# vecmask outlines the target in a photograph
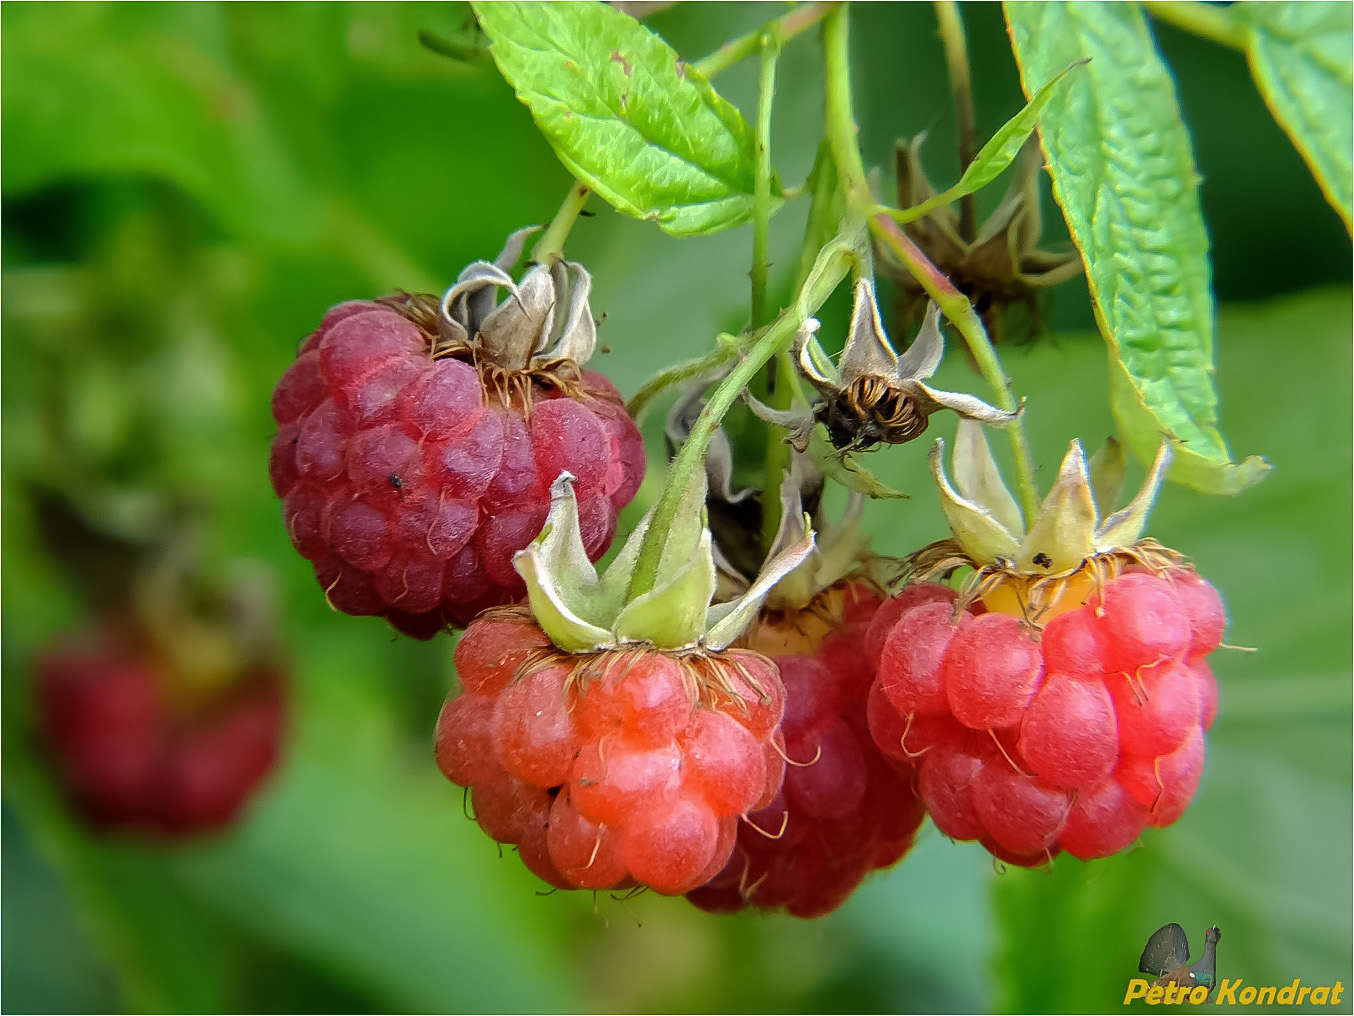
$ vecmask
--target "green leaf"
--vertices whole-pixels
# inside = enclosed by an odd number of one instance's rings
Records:
[[[1088,60],[1081,60],[1067,67],[1044,85],[1018,114],[1004,124],[981,149],[954,186],[905,211],[905,215],[893,217],[900,222],[910,222],[934,210],[975,192],[993,181],[1009,166],[1033,131],[1040,116],[1069,74],[1085,64]]]
[[[1256,83],[1277,122],[1288,134],[1313,173],[1325,196],[1350,230],[1354,190],[1354,170],[1351,166],[1351,152],[1354,148],[1354,75],[1351,65],[1351,4],[1315,0],[1305,3],[1239,3],[1230,10],[1247,28],[1247,55]]]
[[[619,210],[635,218],[655,221],[668,233],[685,236],[713,233],[743,223],[752,216],[755,189],[754,133],[737,109],[720,97],[701,73],[683,62],[668,44],[633,18],[601,3],[501,3],[474,4],[497,64],[567,169]],[[773,196],[780,192],[773,179]]]
[[[1049,100],[1039,127],[1056,197],[1082,256],[1100,327],[1111,351],[1111,402],[1126,443],[1142,461],[1151,460],[1164,434],[1176,440],[1173,480],[1208,493],[1234,493],[1262,478],[1270,466],[1257,456],[1234,464],[1217,424],[1210,264],[1189,137],[1182,121],[1170,75],[1160,59],[1140,9],[1131,4],[1021,2],[1006,4],[1009,27],[1026,94],[1036,94],[1067,64],[1091,56],[1089,66]]]

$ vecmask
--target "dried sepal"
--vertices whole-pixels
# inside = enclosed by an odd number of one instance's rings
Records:
[[[1143,484],[1133,501],[1104,520],[1097,530],[1095,539],[1098,549],[1131,544],[1141,538],[1146,526],[1147,519],[1174,455],[1173,448],[1170,442],[1163,442]]]
[[[1011,534],[1024,534],[1024,519],[1015,499],[1004,484],[981,425],[971,420],[961,419],[957,427],[953,457],[954,483],[960,494],[970,502],[981,505]]]
[[[1016,564],[1020,570],[1058,572],[1075,567],[1095,552],[1096,506],[1092,495],[1084,452],[1080,441],[1073,439],[1052,488],[1042,503],[1017,555]]]
[[[513,371],[547,371],[563,363],[581,365],[591,357],[596,347],[596,327],[589,305],[591,277],[580,264],[562,260],[532,267],[516,284],[508,272],[519,258],[527,236],[537,227],[514,232],[496,262],[478,261],[466,267],[439,303],[437,355],[470,353],[502,369]],[[506,290],[508,295],[501,303],[498,299],[499,290]]]
[[[1010,423],[1018,416],[992,406],[971,395],[940,390],[925,384],[941,363],[944,347],[938,308],[932,303],[915,341],[901,357],[893,349],[882,327],[873,282],[863,277],[855,283],[851,330],[838,367],[834,367],[813,336],[802,336],[795,349],[799,369],[822,397],[813,410],[815,419],[826,427],[833,446],[843,452],[867,449],[881,442],[895,444],[912,440],[924,433],[931,415],[944,408],[997,427]],[[802,422],[795,433],[803,435]]]
[[[1117,503],[1121,495],[1126,477],[1127,461],[1123,445],[1117,438],[1110,436],[1091,458],[1088,465],[1092,489],[1098,508],[1104,509]]]
[[[955,538],[966,553],[976,562],[987,562],[999,560],[1013,560],[1019,549],[1022,533],[1009,530],[989,507],[962,496],[950,483],[943,466],[944,440],[938,438],[929,456],[930,467],[940,494],[942,508]]]
[[[1042,164],[1037,139],[1032,135],[1018,154],[1016,172],[1000,204],[970,237],[963,234],[959,216],[950,204],[941,207],[901,227],[941,272],[969,297],[994,341],[1001,341],[1004,309],[1016,303],[1024,303],[1034,312],[1038,291],[1075,277],[1083,269],[1077,251],[1054,252],[1038,249],[1042,222],[1039,204],[1039,176]],[[916,207],[937,194],[925,175],[918,157],[924,134],[909,142],[899,141],[896,147],[897,193],[900,208]],[[887,248],[881,247],[879,252],[886,268],[900,289],[897,323],[905,327],[918,318],[928,298],[923,288]]]
[[[1148,516],[1173,455],[1169,444],[1164,442],[1139,493],[1128,505],[1101,521],[1088,464],[1080,441],[1072,440],[1053,485],[1027,531],[1022,527],[1020,509],[1001,479],[980,427],[965,421],[960,423],[953,463],[956,485],[952,487],[943,466],[943,442],[938,441],[931,454],[931,464],[941,503],[959,547],[977,567],[995,565],[1013,574],[1054,575],[1077,569],[1086,559],[1123,552],[1141,541]],[[1122,452],[1114,443],[1097,459],[1107,498],[1122,481]]]

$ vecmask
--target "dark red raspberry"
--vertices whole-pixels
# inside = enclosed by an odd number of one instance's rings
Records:
[[[272,447],[270,473],[293,545],[312,563],[331,605],[350,614],[382,616],[404,633],[427,639],[446,626],[464,627],[485,607],[524,599],[525,586],[513,567],[512,557],[538,535],[548,510],[550,485],[563,470],[574,474],[585,549],[594,561],[612,541],[618,511],[633,498],[645,471],[642,439],[611,382],[566,358],[539,365],[528,355],[506,365],[506,353],[476,331],[465,341],[449,342],[439,330],[438,302],[433,296],[344,303],[329,311],[277,385],[271,405],[279,430]]]
[[[222,689],[205,692],[185,687],[167,665],[107,635],[84,646],[59,645],[43,653],[38,662],[38,716],[41,730],[66,789],[79,812],[97,827],[146,831],[173,836],[212,831],[230,825],[276,763],[284,722],[282,679],[278,672],[260,667]]]
[[[924,813],[911,787],[910,773],[896,771],[871,740],[865,699],[874,676],[863,639],[881,599],[867,584],[844,581],[820,593],[805,609],[793,612],[765,610],[742,642],[774,659],[785,685],[786,707],[781,729],[788,759],[782,792],[739,825],[736,849],[720,874],[687,897],[701,909],[728,913],[751,907],[782,909],[798,917],[817,917],[838,908],[872,870],[895,864],[910,848]]]
[[[931,583],[911,587],[880,610],[863,643],[880,654],[878,678],[870,693],[869,714],[874,739],[889,758],[915,768],[919,794],[940,830],[953,839],[980,840],[996,856],[1015,864],[1040,864],[1063,849],[1081,858],[1103,857],[1128,847],[1148,825],[1167,826],[1181,816],[1197,789],[1204,761],[1204,735],[1217,711],[1217,685],[1204,657],[1220,644],[1225,618],[1221,600],[1209,584],[1185,566],[1152,570],[1132,566],[1080,603],[1070,591],[1041,631],[1014,616],[994,611],[979,615],[978,604],[959,611],[954,591]],[[1019,602],[1004,589],[986,605]]]
[[[462,690],[446,702],[437,726],[436,753],[439,766],[449,780],[469,788],[474,815],[483,829],[500,843],[515,844],[530,870],[560,888],[598,889],[645,885],[669,896],[684,893],[708,881],[725,865],[734,846],[739,816],[769,803],[781,786],[780,746],[773,741],[784,709],[784,692],[774,667],[761,655],[744,650],[684,656],[651,649],[621,649],[576,656],[554,649],[525,606],[487,610],[468,627],[455,652]]]

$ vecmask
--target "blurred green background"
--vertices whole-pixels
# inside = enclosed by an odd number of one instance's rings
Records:
[[[395,636],[380,622],[330,613],[306,563],[289,547],[266,475],[270,389],[327,306],[347,298],[444,287],[467,261],[495,255],[509,230],[551,217],[569,179],[490,63],[459,64],[420,48],[419,28],[456,36],[470,16],[460,4],[6,4],[3,10],[3,825],[4,1011],[864,1011],[1117,1009],[1148,934],[1174,920],[1200,945],[1207,924],[1222,926],[1218,972],[1253,983],[1351,983],[1351,338],[1349,238],[1251,86],[1243,58],[1163,27],[1158,31],[1194,135],[1217,280],[1222,423],[1237,455],[1264,453],[1277,467],[1260,487],[1226,501],[1168,488],[1154,516],[1153,535],[1191,555],[1230,604],[1229,642],[1256,649],[1215,655],[1223,700],[1198,798],[1184,819],[1122,857],[1088,864],[1060,857],[1053,872],[1000,871],[977,845],[950,843],[928,826],[903,865],[875,876],[837,913],[812,923],[781,917],[712,918],[678,900],[539,893],[534,879],[463,816],[461,795],[431,764],[430,729],[452,679],[450,638],[423,644]],[[239,828],[177,848],[86,832],[63,805],[32,734],[31,660],[45,642],[88,621],[77,593],[40,546],[29,483],[102,490],[112,515],[166,490],[206,505],[209,567],[250,559],[272,566],[294,678],[294,709],[283,763]],[[657,367],[699,352],[746,317],[749,230],[678,242],[595,203],[568,246],[593,272],[604,353],[595,362],[628,395]],[[943,60],[929,4],[869,4],[854,12],[855,76],[866,161],[887,163],[894,137],[930,130],[927,155],[937,183],[958,174]],[[1048,337],[1004,350],[1045,482],[1072,436],[1096,445],[1110,431],[1104,354],[1080,282],[1054,293]],[[792,43],[781,62],[773,152],[784,180],[800,180],[811,161],[821,113],[821,57],[811,37]],[[919,443],[874,454],[869,466],[914,499],[870,506],[877,550],[899,554],[944,535]],[[1022,102],[997,5],[966,5],[981,134],[995,130]],[[695,58],[784,9],[778,5],[683,4],[648,19],[685,56]],[[792,206],[772,222],[773,278],[786,287],[805,209]],[[717,86],[746,112],[755,94],[755,67],[735,67]],[[937,382],[980,390],[956,356]],[[843,325],[840,298],[825,313],[825,336]],[[652,479],[622,522],[631,523],[656,489]],[[1048,242],[1067,237],[1050,206]],[[657,413],[645,427],[659,455]]]

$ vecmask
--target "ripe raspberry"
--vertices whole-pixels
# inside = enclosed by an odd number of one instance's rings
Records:
[[[447,700],[439,720],[435,749],[440,769],[452,781],[469,788],[476,821],[496,841],[516,845],[526,865],[545,881],[562,888],[604,889],[644,884],[667,896],[684,893],[707,882],[729,861],[739,816],[767,804],[781,788],[780,746],[772,743],[784,709],[784,690],[774,667],[762,656],[746,650],[682,654],[635,648],[575,655],[556,650],[525,606],[487,610],[466,629],[455,654],[463,691]]]
[[[258,668],[228,688],[198,695],[184,689],[171,669],[126,641],[105,635],[85,646],[59,645],[46,650],[38,660],[38,708],[40,728],[62,780],[80,814],[97,827],[149,831],[172,837],[220,829],[230,824],[276,763],[284,722],[282,679],[277,671]]]
[[[465,627],[484,607],[522,600],[526,590],[511,561],[540,531],[549,507],[549,486],[564,470],[574,474],[584,547],[593,561],[604,553],[614,536],[617,512],[633,498],[645,471],[642,440],[617,391],[602,375],[580,368],[595,343],[586,272],[572,264],[536,268],[516,287],[502,269],[482,262],[469,267],[443,303],[428,295],[342,303],[329,311],[281,378],[271,405],[279,430],[271,449],[270,474],[293,545],[309,560],[332,606],[351,614],[382,616],[404,633],[427,639],[447,625]],[[491,296],[502,286],[512,290],[508,301],[494,309]]]
[[[785,685],[786,707],[781,728],[788,759],[782,792],[739,826],[735,852],[718,876],[687,896],[697,907],[728,914],[748,907],[782,909],[801,918],[818,917],[839,907],[871,870],[895,864],[910,848],[924,814],[907,775],[894,770],[873,743],[866,713],[866,696],[874,675],[865,653],[864,636],[881,601],[870,585],[846,579],[822,591],[803,610],[765,610],[740,643],[772,657]]]
[[[916,768],[918,792],[939,829],[953,839],[980,839],[996,856],[1015,864],[1039,864],[1064,849],[1082,859],[1109,855],[1129,846],[1147,825],[1166,826],[1180,818],[1197,788],[1204,760],[1203,734],[1216,713],[1217,685],[1204,658],[1220,641],[1224,614],[1216,591],[1188,567],[1178,566],[1153,570],[1133,565],[1078,605],[1069,593],[1042,631],[1009,614],[961,609],[949,588],[925,583],[909,588],[879,612],[864,642],[882,648],[878,674],[870,699],[871,730],[888,757]]]

